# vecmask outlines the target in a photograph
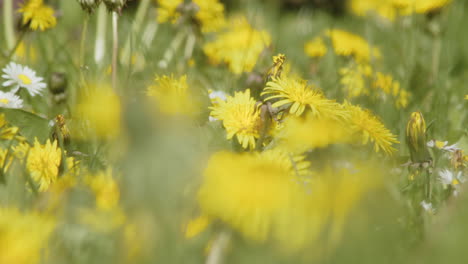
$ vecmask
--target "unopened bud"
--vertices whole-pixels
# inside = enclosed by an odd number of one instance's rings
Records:
[[[427,149],[426,140],[426,124],[424,119],[422,113],[418,112],[413,112],[411,115],[406,128],[406,139],[408,147],[409,148],[412,162],[417,163],[421,163],[426,162],[431,160],[431,157]]]
[[[50,77],[49,79],[49,83],[48,87],[51,93],[55,95],[64,93],[66,89],[68,83],[66,75],[63,73],[57,72],[53,72]]]
[[[82,9],[91,14],[91,12],[92,14],[97,7],[98,7],[101,2],[101,0],[78,0],[79,4],[81,5]]]
[[[126,4],[127,0],[103,0],[108,10],[111,11],[120,12],[124,6]]]

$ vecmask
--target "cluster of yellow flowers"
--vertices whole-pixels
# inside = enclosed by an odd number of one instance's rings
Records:
[[[224,63],[228,65],[230,70],[234,73],[239,74],[252,71],[257,62],[259,57],[262,52],[271,42],[271,36],[265,31],[260,31],[253,28],[249,23],[245,17],[236,17],[229,21],[229,26],[226,32],[220,33],[214,41],[206,43],[203,48],[204,51],[212,63],[217,64]]]
[[[347,95],[348,99],[352,99],[361,96],[369,96],[383,98],[385,99],[385,96],[391,96],[393,99],[397,108],[405,108],[408,104],[410,93],[406,90],[400,87],[400,83],[389,74],[385,74],[378,71],[375,72],[369,64],[361,63],[350,63],[348,67],[341,68],[339,72],[341,76],[340,81]]]
[[[366,62],[381,58],[381,53],[378,48],[373,46],[361,37],[352,33],[338,29],[330,29],[332,30],[327,30],[321,34],[305,44],[304,48],[306,54],[312,57],[321,57],[325,55],[328,49],[326,43],[330,43],[333,50],[336,55],[347,57],[351,57],[358,61]]]
[[[224,15],[224,6],[217,0],[192,0],[189,5],[182,0],[157,0],[158,5],[157,12],[157,19],[159,23],[163,23],[168,22],[175,23],[184,15],[184,11],[188,12],[200,25],[201,31],[205,33],[212,32],[216,32],[223,28],[226,22]]]
[[[451,0],[352,0],[348,2],[349,9],[354,13],[361,16],[374,13],[382,17],[393,21],[396,17],[410,15],[414,13],[421,14],[426,14],[436,12],[451,3]]]

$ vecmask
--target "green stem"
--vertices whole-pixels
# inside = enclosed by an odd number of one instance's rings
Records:
[[[13,48],[14,49],[11,49],[6,58],[8,62],[9,61],[10,61],[13,56],[15,53],[15,52],[21,43],[26,33],[26,30],[22,30],[20,34]]]
[[[432,72],[431,81],[434,82],[437,80],[439,68],[440,59],[441,47],[441,40],[439,36],[434,36],[433,42],[432,57]]]
[[[173,57],[175,52],[177,51],[182,43],[183,40],[186,35],[186,31],[179,31],[170,44],[169,48],[168,48],[163,56],[163,60],[159,61],[158,66],[161,68],[167,68]]]
[[[12,49],[14,46],[15,40],[13,22],[13,15],[14,11],[13,6],[13,0],[4,0],[3,3],[3,21],[5,38],[6,42],[6,46],[8,50]]]
[[[88,28],[89,19],[89,15],[87,14],[86,13],[81,34],[80,50],[79,62],[79,66],[80,68],[84,66],[85,50],[85,46]]]
[[[141,30],[144,19],[147,13],[148,7],[149,9],[150,0],[142,0],[139,5],[136,14],[135,19],[132,25],[132,30],[127,39],[121,56],[121,63],[123,64],[127,64],[130,60],[131,62],[131,40],[135,38],[139,33]]]
[[[107,22],[107,13],[106,9],[104,5],[101,5],[98,10],[98,14],[96,26],[96,31],[95,48],[94,57],[96,64],[100,65],[102,62],[105,55],[106,32]]]
[[[118,62],[118,18],[119,14],[115,11],[113,11],[112,14],[112,23],[113,43],[112,64],[112,84],[114,91],[118,91],[117,86],[117,78],[118,68],[117,70]]]

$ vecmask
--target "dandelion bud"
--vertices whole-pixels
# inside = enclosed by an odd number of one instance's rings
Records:
[[[91,12],[92,14],[97,7],[98,7],[101,2],[101,0],[78,0],[79,4],[81,5],[82,9],[91,14]]]
[[[409,148],[412,162],[417,163],[421,163],[426,162],[431,160],[430,154],[427,149],[426,140],[426,124],[422,114],[419,112],[413,112],[407,124],[406,131],[406,139],[408,147]]]
[[[113,11],[120,12],[124,6],[126,4],[127,0],[103,0],[106,6],[109,11]]]
[[[52,73],[49,79],[49,86],[48,86],[51,93],[55,95],[61,94],[65,92],[68,82],[66,75],[63,73],[57,72],[53,72],[55,73]]]

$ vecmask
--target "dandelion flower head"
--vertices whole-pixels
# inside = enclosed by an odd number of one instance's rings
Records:
[[[366,40],[359,36],[349,32],[342,30],[336,29],[331,30],[327,30],[325,34],[330,38],[333,48],[334,52],[338,55],[348,57],[349,56],[354,58],[359,61],[369,61],[373,58],[380,58],[381,54],[379,49],[370,45]]]
[[[347,121],[350,129],[356,133],[362,144],[366,144],[370,142],[374,142],[374,150],[377,152],[382,151],[389,155],[393,153],[396,149],[391,145],[399,143],[395,136],[387,129],[377,116],[373,115],[370,111],[363,109],[361,107],[353,105],[346,101],[344,105],[346,110],[348,110],[351,118]]]
[[[259,138],[260,120],[260,115],[259,108],[254,98],[250,97],[250,89],[248,89],[243,92],[237,92],[232,96],[227,97],[226,101],[220,100],[216,101],[218,103],[209,108],[212,110],[210,114],[212,117],[222,121],[227,133],[227,139],[232,139],[235,135],[243,148],[255,148],[256,144],[255,140]]]
[[[203,49],[205,53],[213,63],[218,64],[223,63],[227,64],[230,70],[235,74],[239,74],[252,71],[261,53],[271,42],[271,36],[265,31],[259,31],[251,27],[250,25],[245,17],[236,17],[230,21],[229,26],[226,32],[220,33],[214,41],[209,42],[204,45]]]
[[[287,106],[289,109],[289,113],[298,116],[302,115],[306,109],[310,109],[313,116],[325,118],[336,118],[345,117],[345,113],[340,105],[334,101],[326,98],[320,90],[312,86],[308,85],[306,81],[298,78],[292,78],[284,75],[278,78],[273,78],[272,81],[268,82],[261,95],[264,96],[266,101],[274,101],[271,107],[280,107]]]
[[[39,191],[47,191],[50,185],[56,181],[58,176],[59,168],[61,161],[62,153],[61,149],[57,145],[57,140],[52,143],[48,139],[45,145],[40,144],[36,137],[33,147],[30,148],[27,157],[27,161],[26,166],[31,175],[32,179],[37,183],[39,187]]]
[[[187,81],[187,77],[185,74],[179,78],[164,75],[162,76],[157,76],[154,80],[154,84],[148,87],[147,92],[148,96],[155,99],[157,103],[160,112],[170,115],[179,115],[194,116],[200,111],[199,104],[195,97],[190,90]]]
[[[29,24],[29,27],[33,30],[39,29],[42,31],[54,27],[56,24],[56,18],[54,15],[54,10],[50,7],[44,4],[42,0],[28,0],[25,4],[24,3],[18,11],[22,13],[23,17],[22,21],[23,25]]]

